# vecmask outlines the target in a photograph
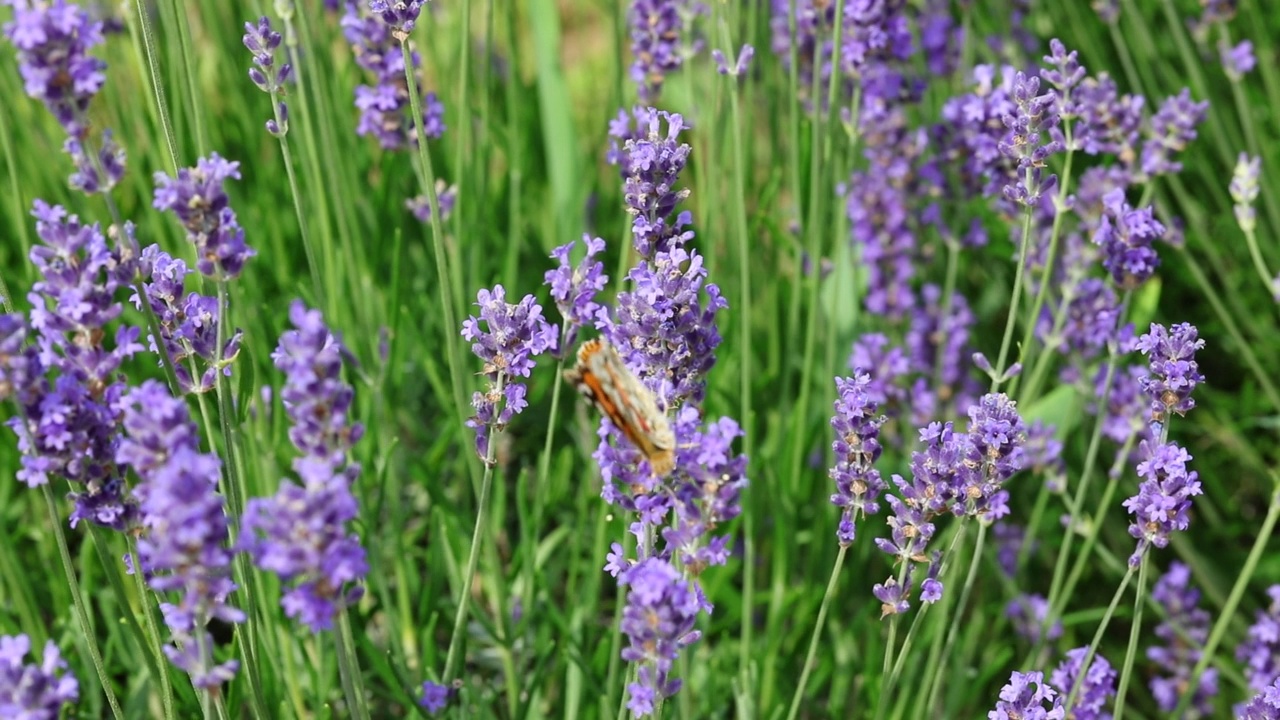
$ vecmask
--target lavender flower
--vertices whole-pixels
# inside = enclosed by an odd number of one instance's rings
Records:
[[[658,252],[670,252],[692,240],[694,233],[688,229],[693,217],[687,210],[676,213],[677,206],[690,194],[689,188],[678,188],[679,175],[687,164],[691,148],[688,144],[679,142],[679,134],[690,127],[681,115],[658,110],[651,107],[637,107],[629,114],[623,110],[610,125],[611,149],[607,156],[608,161],[619,166],[624,182],[623,188],[627,211],[632,217],[633,244],[642,258],[653,258]],[[661,132],[663,123],[667,125],[665,135]]]
[[[910,361],[902,348],[891,344],[889,338],[881,333],[866,333],[855,340],[847,366],[856,374],[865,374],[868,378],[865,390],[870,400],[882,408],[899,405],[906,400],[906,391],[899,383],[911,370]]]
[[[277,100],[292,72],[292,66],[287,62],[282,64],[277,68],[275,64],[275,52],[282,40],[282,36],[272,29],[269,18],[262,16],[256,25],[246,22],[243,43],[252,54],[254,67],[249,69],[249,77],[259,89],[271,95],[273,102],[277,103],[278,116],[282,123],[273,118],[267,121],[266,128],[270,134],[281,138],[288,130],[287,120],[288,114],[287,106],[283,101]]]
[[[992,393],[983,396],[978,403],[969,408],[970,420],[958,493],[964,506],[963,513],[980,518],[987,524],[1008,514],[1008,493],[1001,488],[1002,483],[1023,467],[1026,427],[1017,411],[1016,403],[1002,393]],[[955,514],[961,514],[957,506]]]
[[[937,410],[937,404],[950,401],[956,408],[965,408],[974,400],[973,383],[967,374],[971,355],[970,337],[976,318],[963,295],[954,292],[949,308],[944,306],[941,287],[927,283],[921,290],[922,304],[913,310],[906,340],[912,369],[929,380],[913,393],[912,404],[922,411],[927,407]],[[937,413],[916,412],[915,421],[922,424],[932,420]],[[932,382],[936,372],[940,386]],[[922,397],[926,393],[934,396],[926,400]]]
[[[1067,697],[1076,683],[1081,682],[1075,705],[1065,708],[1068,717],[1074,720],[1110,720],[1111,715],[1104,711],[1108,702],[1116,693],[1117,673],[1101,654],[1095,654],[1086,672],[1081,669],[1089,648],[1081,647],[1067,651],[1066,657],[1051,675],[1050,683],[1063,698]]]
[[[1189,512],[1192,497],[1203,493],[1196,471],[1187,472],[1186,465],[1192,458],[1186,450],[1173,443],[1159,445],[1153,449],[1144,441],[1140,453],[1147,459],[1138,465],[1138,475],[1143,479],[1138,494],[1125,501],[1124,506],[1134,518],[1129,527],[1130,535],[1139,541],[1129,560],[1130,565],[1136,567],[1145,552],[1152,546],[1159,548],[1167,546],[1170,534],[1177,530],[1185,530],[1190,524]]]
[[[295,618],[316,632],[331,628],[334,616],[361,596],[361,588],[345,586],[362,581],[368,569],[365,554],[357,536],[348,532],[345,525],[358,516],[358,505],[349,488],[358,477],[360,466],[349,458],[353,446],[363,435],[363,425],[351,421],[353,389],[340,379],[343,353],[339,340],[328,330],[319,311],[310,310],[300,301],[293,302],[289,316],[296,329],[285,332],[271,358],[286,375],[286,384],[281,396],[291,422],[290,439],[302,454],[292,464],[303,485],[284,480],[273,498],[252,498],[245,507],[241,545],[259,568],[272,572],[291,585],[280,601],[288,617]]]
[[[681,681],[670,677],[670,672],[681,648],[697,640],[701,634],[693,628],[701,603],[694,589],[670,563],[658,558],[649,558],[632,567],[620,576],[620,583],[629,587],[621,627],[630,644],[622,652],[623,659],[638,664],[635,682],[628,685],[628,707],[635,716],[651,715],[660,699],[672,696],[680,689]]]
[[[452,688],[428,680],[422,683],[422,697],[419,703],[429,714],[435,715],[446,708],[452,698]]]
[[[550,293],[564,321],[561,339],[556,349],[561,355],[576,343],[578,328],[595,323],[603,307],[595,301],[596,295],[603,290],[609,278],[604,273],[604,263],[595,258],[606,249],[604,240],[584,234],[582,242],[587,253],[576,267],[570,264],[570,259],[575,243],[571,242],[554,249],[550,256],[558,262],[558,266],[544,274],[545,283],[550,287]]]
[[[723,52],[714,48],[711,53],[719,74],[737,77],[745,75],[755,52],[754,47],[749,44],[743,44],[740,49],[733,65],[729,64]]]
[[[512,377],[529,377],[536,356],[556,348],[557,329],[543,318],[541,308],[532,295],[527,295],[517,304],[506,303],[505,288],[498,284],[492,291],[480,289],[477,305],[480,309],[480,317],[470,316],[463,324],[462,337],[472,342],[472,352],[484,362],[483,373],[490,383],[487,392],[474,392],[472,404],[477,413],[466,423],[476,434],[476,451],[486,463],[494,462],[489,444],[491,431],[502,431],[512,418],[528,405],[525,399],[527,388],[523,383],[509,381]],[[480,328],[482,321],[487,329]]]
[[[1141,151],[1140,167],[1144,180],[1156,176],[1181,172],[1182,164],[1172,159],[1174,153],[1184,150],[1189,142],[1197,137],[1196,126],[1206,118],[1208,101],[1197,103],[1191,100],[1189,90],[1184,88],[1179,95],[1167,98],[1152,117]]]
[[[1229,192],[1235,204],[1233,208],[1237,222],[1243,232],[1247,234],[1253,233],[1256,228],[1256,212],[1253,206],[1259,193],[1259,182],[1261,158],[1257,156],[1251,157],[1241,151],[1229,187]]]
[[[1221,59],[1227,76],[1232,82],[1238,82],[1255,67],[1256,63],[1252,41],[1244,40],[1234,46],[1224,46],[1220,48]]]
[[[231,577],[232,552],[226,547],[229,539],[223,500],[215,491],[220,478],[220,463],[216,455],[200,453],[198,433],[183,400],[173,398],[163,384],[152,379],[122,398],[125,436],[115,454],[118,463],[132,467],[142,482],[134,491],[140,500],[144,533],[137,543],[141,565],[151,587],[158,592],[181,591],[178,604],[162,603],[161,608],[176,645],[165,647],[166,656],[190,675],[195,686],[206,690],[231,681],[240,665],[234,659],[218,665],[212,657],[213,639],[205,628],[212,618],[237,624],[245,619],[245,614],[225,602],[236,586]]]
[[[1051,135],[1060,122],[1057,110],[1058,99],[1053,90],[1039,96],[1040,78],[1019,73],[1015,75],[1012,99],[1016,110],[1002,119],[1011,132],[1011,137],[998,146],[1002,154],[1016,161],[1021,182],[1008,184],[1003,187],[1004,198],[1029,208],[1039,205],[1042,193],[1052,190],[1056,185],[1056,175],[1042,176],[1048,156],[1062,150],[1062,144],[1054,140],[1041,141],[1041,134]]]
[[[1103,265],[1110,273],[1117,285],[1127,289],[1134,289],[1146,282],[1154,273],[1161,261],[1151,243],[1164,237],[1165,228],[1155,217],[1151,206],[1135,210],[1126,202],[1122,188],[1108,192],[1104,199],[1105,214],[1092,238],[1094,244],[1102,248],[1104,255]]]
[[[31,248],[31,260],[42,276],[28,297],[31,303],[30,326],[37,333],[38,365],[56,372],[54,380],[46,381],[31,363],[31,357],[23,352],[24,382],[15,391],[24,408],[6,423],[15,431],[23,458],[17,478],[31,488],[48,483],[50,474],[63,476],[72,483],[75,508],[70,517],[73,528],[82,519],[123,531],[135,521],[137,509],[114,462],[118,401],[126,387],[117,374],[122,361],[142,349],[137,343],[138,329],[122,325],[116,332],[114,350],[104,346],[105,326],[121,314],[121,306],[112,299],[125,271],[120,258],[109,250],[97,225],[85,226],[62,208],[36,200],[33,212],[37,219],[37,233],[44,245]]]
[[[1280,585],[1272,585],[1267,591],[1270,602],[1267,608],[1256,613],[1255,621],[1249,628],[1245,640],[1236,648],[1236,659],[1245,664],[1247,678],[1250,689],[1261,694],[1265,692],[1280,675]]]
[[[1142,388],[1151,402],[1150,409],[1152,422],[1166,422],[1170,412],[1182,416],[1196,405],[1191,395],[1198,384],[1204,381],[1204,376],[1199,373],[1194,353],[1204,348],[1204,340],[1198,338],[1197,329],[1189,323],[1180,323],[1169,328],[1153,323],[1149,332],[1138,338],[1137,347],[1149,359],[1149,373],[1142,381]]]
[[[1088,155],[1114,154],[1127,166],[1135,161],[1142,128],[1142,112],[1146,102],[1142,95],[1121,95],[1115,81],[1103,71],[1095,77],[1084,78],[1072,95],[1072,111],[1080,120],[1073,127],[1073,144]]]
[[[1246,705],[1237,708],[1236,713],[1238,720],[1280,720],[1280,676],[1275,681],[1259,692]]]
[[[913,588],[912,577],[914,570],[914,565],[907,565],[904,578],[901,582],[891,575],[884,583],[878,583],[873,586],[873,594],[881,603],[881,619],[891,616],[904,614],[910,610],[909,598]]]
[[[235,279],[241,272],[246,261],[257,253],[245,243],[243,228],[239,226],[223,186],[228,179],[240,179],[239,163],[226,160],[212,152],[208,157],[199,159],[196,167],[179,169],[176,179],[157,171],[153,206],[160,211],[172,211],[187,232],[187,239],[196,246],[198,268],[202,274],[220,281]]]
[[[836,457],[836,463],[829,473],[836,486],[836,493],[831,496],[831,502],[842,510],[837,536],[842,546],[851,545],[855,537],[855,522],[861,516],[878,513],[879,509],[877,499],[886,486],[874,464],[882,452],[877,435],[885,417],[876,415],[878,406],[869,393],[870,377],[855,370],[853,378],[836,378],[835,382],[839,396],[834,405],[835,413],[830,422],[837,438],[831,446]]]
[[[682,36],[685,24],[683,15],[692,13],[693,9],[686,0],[633,0],[628,10],[628,24],[630,29],[632,53],[634,57],[630,70],[631,81],[636,82],[641,102],[650,103],[657,100],[667,75],[682,67],[686,52]],[[690,54],[696,50],[690,47]]]
[[[110,130],[103,130],[101,143],[96,152],[87,146],[91,135],[88,107],[91,101],[105,83],[106,62],[89,55],[89,50],[103,42],[103,23],[82,8],[65,0],[12,0],[13,18],[2,30],[18,51],[19,68],[27,95],[43,102],[68,134],[63,148],[72,158],[76,170],[71,177],[72,186],[88,194],[110,191],[124,174],[124,153],[110,140]]]
[[[47,641],[39,663],[31,665],[24,663],[31,649],[29,636],[22,634],[13,636],[0,636],[0,716],[33,720],[57,720],[64,706],[78,700],[78,682],[59,653],[57,646],[52,640]]]
[[[161,346],[153,335],[147,335],[152,353],[166,352],[171,360],[181,389],[189,393],[203,393],[214,389],[218,374],[231,376],[231,367],[238,355],[243,334],[238,328],[218,346],[219,303],[215,297],[185,292],[185,279],[191,272],[184,261],[172,257],[153,244],[142,251],[138,264],[142,289],[158,321]],[[141,299],[136,292],[130,298],[136,308],[142,309]]]
[[[381,16],[376,18],[354,0],[348,0],[341,22],[345,37],[352,46],[357,64],[373,76],[374,85],[358,85],[355,90],[355,104],[361,115],[355,132],[361,136],[374,135],[383,149],[401,149],[415,146],[418,139],[413,117],[400,41],[409,32],[403,28],[403,20],[408,16],[399,14],[398,10],[404,10],[416,19],[418,11],[410,9],[404,2],[382,2]],[[421,100],[422,126],[428,139],[440,138],[445,130],[443,105],[435,93],[428,91]],[[415,51],[410,51],[410,58],[417,85],[421,89],[423,79],[420,72],[421,56]]]
[[[392,29],[397,38],[403,40],[413,29],[425,3],[420,0],[368,0],[368,5],[373,14]]]
[[[677,248],[667,252],[658,252],[651,262],[643,261],[628,274],[633,289],[619,293],[616,300],[615,319],[603,318],[597,324],[633,370],[655,393],[662,405],[673,406],[685,401],[700,402],[705,394],[705,375],[715,364],[715,350],[722,341],[715,320],[716,314],[728,305],[716,285],[704,282],[707,274],[702,257],[695,251]]]
[[[456,185],[447,185],[442,179],[436,179],[436,185],[437,201],[440,211],[442,223],[447,222],[451,216],[457,201],[458,191]],[[406,206],[418,221],[428,225],[431,221],[431,207],[429,197],[424,193],[411,198],[405,201]]]
[[[1066,716],[1062,704],[1062,700],[1050,685],[1044,682],[1043,674],[1038,671],[1023,673],[1014,671],[1009,681],[1001,690],[994,710],[988,713],[989,720],[1063,720]]]
[[[1061,620],[1057,620],[1046,629],[1045,625],[1050,609],[1047,599],[1040,594],[1020,594],[1008,603],[1005,609],[1005,615],[1010,618],[1015,633],[1033,643],[1041,642],[1042,634],[1045,640],[1052,641],[1060,637],[1063,631]]]
[[[1150,689],[1161,712],[1169,713],[1175,709],[1182,695],[1188,691],[1192,670],[1201,657],[1201,649],[1208,638],[1212,619],[1206,611],[1197,606],[1201,591],[1190,586],[1190,569],[1185,565],[1176,561],[1156,583],[1152,591],[1152,598],[1164,608],[1167,619],[1156,627],[1155,634],[1163,642],[1147,649],[1147,658],[1156,664],[1161,673],[1150,680]],[[1194,688],[1192,706],[1203,716],[1212,716],[1212,698],[1218,694],[1218,670],[1210,665],[1201,674],[1198,687]]]
[[[44,371],[35,347],[26,345],[27,329],[25,318],[20,313],[0,314],[0,403],[12,398],[24,412],[35,403],[44,387]]]

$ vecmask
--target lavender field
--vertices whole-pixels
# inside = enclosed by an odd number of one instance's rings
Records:
[[[1280,16],[1270,0],[306,0],[0,0],[0,719],[626,718],[1097,720],[1280,717],[1280,308]]]

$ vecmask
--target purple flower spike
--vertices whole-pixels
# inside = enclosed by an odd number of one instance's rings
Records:
[[[1220,49],[1221,59],[1228,78],[1237,83],[1257,65],[1252,42],[1246,39],[1234,46],[1225,46]]]
[[[1236,715],[1239,720],[1280,720],[1280,676],[1273,682],[1259,692],[1246,705],[1237,708]]]
[[[138,543],[141,566],[151,588],[160,593],[178,591],[182,596],[176,604],[162,603],[161,608],[175,644],[164,649],[168,658],[191,676],[194,685],[205,690],[219,686],[232,679],[239,666],[235,659],[218,665],[212,657],[213,640],[205,628],[212,618],[232,623],[243,622],[245,614],[225,602],[236,586],[231,577],[232,551],[226,547],[229,537],[223,500],[215,491],[220,478],[220,463],[216,455],[200,453],[197,429],[189,417],[185,401],[173,398],[163,384],[151,379],[122,399],[125,436],[116,453],[117,462],[132,467],[141,481],[135,492],[141,502],[143,534]]]
[[[31,649],[30,639],[25,633],[13,636],[0,636],[0,716],[33,720],[58,720],[65,706],[78,700],[78,681],[69,670],[56,645],[52,640],[47,641],[42,656],[37,664],[26,665],[26,657]]]
[[[1229,192],[1235,204],[1233,210],[1238,223],[1243,232],[1252,233],[1256,228],[1256,212],[1253,206],[1259,193],[1259,179],[1261,168],[1261,158],[1256,156],[1251,157],[1242,152],[1239,156],[1229,187]]]
[[[746,73],[755,52],[754,47],[749,44],[744,44],[740,49],[734,64],[730,65],[725,56],[720,50],[712,50],[712,56],[719,74],[737,77]]]
[[[1195,403],[1191,396],[1197,385],[1206,379],[1198,370],[1195,353],[1204,348],[1204,340],[1198,337],[1197,329],[1189,323],[1180,323],[1169,328],[1153,323],[1149,332],[1138,338],[1137,347],[1149,359],[1149,373],[1142,381],[1142,387],[1151,401],[1150,409],[1152,422],[1165,423],[1171,412],[1181,416],[1194,407]]]
[[[122,361],[142,349],[137,343],[138,329],[122,325],[116,332],[114,350],[104,346],[106,324],[120,316],[121,306],[112,299],[126,270],[121,258],[108,249],[98,227],[81,225],[75,216],[68,217],[63,209],[37,200],[34,208],[41,245],[31,248],[31,260],[42,276],[28,296],[31,303],[30,328],[35,331],[36,354],[15,347],[4,362],[14,374],[14,392],[23,406],[20,414],[8,419],[24,458],[16,477],[31,488],[48,483],[50,475],[61,475],[71,482],[76,506],[70,517],[73,528],[82,518],[120,531],[136,522],[136,507],[113,460],[117,439],[118,401],[126,387],[117,372]],[[6,346],[13,346],[13,337],[22,331],[10,320]],[[43,369],[55,370],[57,377],[46,381]]]
[[[1187,471],[1186,465],[1193,457],[1185,450],[1172,442],[1152,448],[1144,440],[1139,454],[1147,459],[1138,465],[1137,473],[1142,479],[1138,494],[1125,501],[1123,505],[1134,517],[1129,528],[1130,535],[1138,540],[1137,547],[1129,559],[1130,566],[1136,566],[1150,547],[1165,548],[1173,531],[1187,530],[1190,520],[1189,513],[1192,497],[1203,493],[1196,471]]]
[[[705,375],[715,364],[715,351],[721,341],[715,316],[728,305],[716,284],[704,283],[707,273],[702,256],[695,251],[677,248],[667,252],[658,252],[652,261],[643,261],[628,273],[633,289],[618,294],[615,310],[616,320],[603,319],[598,324],[629,366],[656,393],[660,406],[671,407],[687,400],[700,403],[705,394]]]
[[[1059,619],[1046,629],[1044,625],[1050,609],[1046,598],[1037,594],[1020,594],[1008,603],[1005,609],[1005,615],[1010,618],[1013,628],[1018,635],[1033,643],[1040,642],[1042,634],[1046,640],[1053,641],[1060,637],[1064,627]]]
[[[1016,110],[1002,118],[1005,125],[1011,132],[1009,139],[999,144],[1000,153],[1017,162],[1017,182],[1003,186],[1003,194],[1006,199],[1029,208],[1038,206],[1042,193],[1052,190],[1056,185],[1056,175],[1043,176],[1048,157],[1062,149],[1061,142],[1048,139],[1061,123],[1058,113],[1058,97],[1053,90],[1039,96],[1040,80],[1037,76],[1027,76],[1020,72],[1015,75],[1012,99]]]
[[[218,348],[217,336],[220,313],[217,298],[184,291],[185,279],[190,273],[184,261],[172,257],[153,244],[142,251],[138,265],[143,280],[142,288],[158,321],[163,348],[172,360],[181,390],[190,393],[203,393],[214,389],[218,373],[231,376],[231,367],[238,355],[243,332],[236,328]],[[148,335],[150,351],[160,353],[156,338]],[[135,292],[130,298],[135,307],[142,309],[140,296]],[[195,376],[191,368],[192,359],[197,359]]]
[[[1155,633],[1161,642],[1147,648],[1147,658],[1159,666],[1159,673],[1150,680],[1150,689],[1161,712],[1170,713],[1176,708],[1182,695],[1188,691],[1193,668],[1199,661],[1213,621],[1208,612],[1197,606],[1201,592],[1190,585],[1190,568],[1179,562],[1174,562],[1153,587],[1152,598],[1164,608],[1166,619],[1156,627]],[[1201,675],[1198,686],[1194,691],[1191,707],[1204,717],[1213,716],[1213,697],[1218,694],[1218,670],[1210,664]]]
[[[103,130],[101,144],[95,151],[85,146],[91,135],[88,106],[105,82],[106,63],[88,54],[90,49],[103,42],[103,23],[82,8],[65,0],[39,1],[16,0],[5,4],[13,5],[13,20],[3,26],[4,33],[18,51],[19,68],[27,95],[43,102],[68,134],[64,149],[72,158],[76,171],[71,177],[71,184],[87,194],[109,191],[124,176],[124,152],[110,141],[110,131]]]
[[[879,512],[878,497],[887,486],[873,465],[880,456],[879,429],[885,418],[877,414],[878,406],[869,393],[870,377],[856,371],[853,378],[836,378],[835,382],[839,396],[835,403],[835,414],[830,421],[836,437],[832,445],[836,458],[836,463],[829,473],[836,486],[836,493],[831,496],[831,502],[843,511],[836,536],[843,547],[851,545],[855,537],[855,525],[857,518]]]
[[[202,274],[220,281],[233,279],[239,276],[247,260],[257,253],[245,243],[243,228],[239,226],[223,186],[228,179],[240,180],[239,163],[226,160],[212,152],[208,157],[199,159],[196,167],[180,169],[175,179],[161,172],[155,174],[156,186],[153,205],[157,210],[173,212],[187,232],[187,237],[196,247],[198,268]]]
[[[349,0],[341,22],[344,36],[351,45],[358,65],[371,75],[374,85],[358,85],[355,90],[355,104],[361,115],[356,129],[357,135],[377,137],[381,147],[390,150],[414,147],[418,139],[405,74],[405,68],[399,37],[407,37],[408,30],[393,29],[392,24],[404,21],[411,13],[416,20],[418,11],[411,10],[406,2],[380,2],[386,8],[376,18],[364,4]],[[428,139],[440,138],[445,130],[443,105],[433,91],[422,96],[422,126]],[[418,89],[424,87],[420,70],[421,56],[411,49],[410,58]]]
[[[418,703],[430,714],[436,715],[448,706],[452,698],[453,693],[450,687],[429,680],[422,683],[422,697]]]
[[[659,558],[650,558],[626,570],[620,577],[620,583],[628,587],[626,606],[623,612],[621,627],[630,644],[622,652],[623,659],[638,665],[636,681],[628,686],[628,707],[637,717],[653,714],[657,702],[678,692],[682,682],[669,676],[680,649],[697,640],[701,634],[693,629],[701,604],[697,592],[670,563]]]
[[[701,45],[684,48],[687,42],[684,37],[686,21],[682,15],[697,12],[688,0],[632,0],[628,15],[634,60],[630,68],[630,79],[636,83],[641,102],[651,103],[657,100],[667,75],[679,69],[683,63],[686,53],[693,55]]]
[[[1050,685],[1044,682],[1043,674],[1038,671],[1023,673],[1014,671],[1009,682],[1001,690],[994,710],[988,713],[989,720],[1063,720],[1066,716],[1062,704],[1062,700]]]
[[[0,404],[12,398],[24,409],[33,404],[44,387],[44,370],[35,347],[26,345],[27,329],[25,319],[20,313],[0,315]]]
[[[575,268],[570,263],[570,256],[576,244],[572,242],[552,250],[551,257],[559,262],[556,268],[545,273],[544,280],[551,289],[550,293],[564,320],[563,339],[556,351],[562,355],[575,344],[579,328],[592,325],[598,318],[603,307],[594,299],[605,287],[609,277],[604,273],[604,263],[595,258],[605,250],[605,241],[585,234],[582,239],[587,253]]]
[[[1101,247],[1104,254],[1103,263],[1117,285],[1127,289],[1134,289],[1146,282],[1160,265],[1160,259],[1151,243],[1164,238],[1166,227],[1155,219],[1153,210],[1150,206],[1140,209],[1133,209],[1125,200],[1124,190],[1118,188],[1107,193],[1103,198],[1104,214],[1092,238],[1093,243]]]
[[[368,569],[365,552],[356,535],[347,532],[346,524],[358,516],[358,508],[345,480],[339,476],[326,483],[304,488],[288,480],[283,481],[275,496],[268,498],[253,498],[247,504],[242,523],[241,547],[251,555],[256,566],[277,575],[290,585],[280,600],[286,615],[297,620],[316,633],[332,628],[334,616],[361,596],[360,588],[344,588],[363,579]]]
[[[483,461],[491,463],[489,441],[490,430],[501,431],[525,406],[526,385],[511,381],[512,377],[528,378],[535,363],[533,358],[557,347],[557,328],[543,319],[541,307],[532,295],[527,295],[517,304],[506,303],[505,288],[498,284],[492,291],[482,289],[477,293],[480,317],[471,316],[463,322],[462,336],[472,342],[472,352],[484,362],[483,373],[489,381],[488,391],[474,393],[472,403],[477,413],[466,423],[476,434],[476,450]]]
[[[409,35],[413,30],[423,7],[425,3],[420,0],[369,0],[368,5],[373,14],[393,30],[398,39]]]
[[[1271,601],[1266,609],[1257,611],[1255,622],[1249,627],[1246,638],[1236,649],[1236,659],[1245,664],[1246,677],[1251,690],[1263,695],[1280,675],[1280,585],[1273,585],[1266,591]]]
[[[970,423],[964,453],[958,502],[963,504],[963,513],[981,518],[985,522],[989,523],[1008,514],[1008,493],[1001,488],[1002,484],[1022,467],[1025,461],[1026,426],[1018,413],[1015,403],[1002,393],[985,394],[978,403],[969,408]]]
[[[302,456],[295,460],[294,469],[309,487],[322,484],[319,480],[341,477],[355,483],[361,467],[350,459],[352,448],[363,437],[364,426],[353,419],[354,389],[341,379],[344,349],[339,338],[332,334],[318,310],[308,309],[302,301],[296,299],[290,307],[289,317],[294,328],[283,333],[271,357],[276,367],[286,374],[286,383],[280,395],[291,423],[289,437]]]
[[[909,565],[904,581],[900,583],[896,577],[891,576],[883,583],[878,583],[873,586],[873,595],[882,603],[881,610],[881,619],[890,616],[904,614],[910,610],[909,598],[912,590],[912,576],[915,566]]]
[[[276,98],[283,90],[292,73],[292,66],[288,63],[283,63],[277,68],[275,64],[275,53],[282,40],[282,36],[272,28],[269,18],[262,16],[256,25],[246,22],[243,43],[253,56],[253,64],[248,73],[251,80],[258,88]],[[280,137],[286,133],[288,112],[286,104],[282,101],[278,101],[277,108],[282,124],[274,118],[267,121],[267,129],[273,135]]]
[[[440,211],[442,223],[447,222],[451,216],[458,197],[458,190],[456,185],[447,185],[442,179],[437,179],[436,184],[437,201]],[[431,223],[431,207],[429,198],[425,193],[406,200],[405,205],[416,218],[425,225]]]
[[[1106,704],[1116,693],[1117,673],[1103,656],[1095,654],[1088,670],[1084,672],[1075,704],[1065,709],[1072,720],[1110,720],[1111,715],[1105,712]],[[1067,697],[1082,674],[1082,665],[1089,648],[1081,647],[1066,652],[1066,657],[1051,675],[1050,683],[1063,698]]]
[[[618,117],[610,124],[611,148],[607,156],[608,161],[619,166],[624,182],[623,189],[627,212],[633,216],[633,244],[642,257],[652,259],[658,252],[669,252],[691,241],[695,233],[687,229],[693,220],[688,210],[676,214],[677,206],[691,193],[690,189],[678,187],[679,176],[687,164],[692,147],[679,141],[679,134],[690,127],[681,115],[639,106],[630,113],[619,111]],[[662,132],[663,122],[667,132]]]
[[[259,568],[272,572],[291,585],[280,600],[286,614],[317,632],[331,628],[335,615],[362,595],[358,584],[368,572],[365,552],[357,536],[347,531],[347,524],[358,516],[358,505],[349,488],[359,476],[360,466],[349,457],[354,445],[363,435],[363,425],[353,421],[353,389],[340,378],[344,351],[339,340],[327,328],[320,313],[295,300],[289,312],[295,329],[283,333],[272,360],[287,376],[281,396],[291,422],[290,439],[303,454],[292,463],[302,485],[285,479],[274,497],[251,499],[246,506],[240,543]]]
[[[1207,117],[1208,101],[1196,103],[1191,99],[1189,90],[1184,88],[1179,95],[1167,98],[1153,116],[1141,150],[1140,169],[1147,178],[1180,172],[1183,166],[1172,158],[1174,153],[1182,151],[1197,135],[1196,127]]]

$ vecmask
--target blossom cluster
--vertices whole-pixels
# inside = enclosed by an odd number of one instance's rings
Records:
[[[124,175],[124,152],[112,141],[110,130],[103,130],[98,138],[94,138],[88,113],[89,105],[106,82],[106,63],[88,53],[104,41],[104,24],[85,9],[66,0],[41,0],[29,3],[24,0],[13,3],[13,19],[3,26],[4,34],[18,51],[18,65],[27,95],[43,102],[68,135],[63,148],[71,157],[76,169],[69,179],[72,186],[88,194],[109,192]]]
[[[31,304],[29,327],[38,352],[33,355],[19,350],[25,330],[14,318],[6,323],[12,380],[22,411],[7,422],[17,435],[23,463],[16,477],[31,488],[47,484],[53,475],[64,477],[72,484],[75,507],[70,517],[73,528],[81,519],[123,531],[137,519],[136,502],[129,496],[115,458],[119,402],[127,387],[118,371],[122,362],[140,350],[137,327],[119,326],[112,347],[106,346],[106,325],[120,316],[123,307],[113,296],[132,270],[119,253],[109,249],[98,225],[85,225],[61,208],[36,200],[33,212],[41,245],[32,248],[30,259],[41,275],[28,297]]]
[[[374,136],[384,149],[403,149],[415,146],[418,140],[412,111],[401,43],[416,22],[422,3],[374,2],[373,7],[354,0],[348,0],[341,21],[344,36],[351,45],[357,64],[371,76],[374,84],[361,84],[355,88],[355,106],[361,112],[356,134]],[[428,139],[440,138],[445,130],[443,105],[435,93],[429,92],[422,99],[422,126]],[[411,50],[409,56],[418,86],[423,85],[420,74],[421,58],[417,50]]]
[[[541,307],[532,295],[527,295],[517,304],[506,303],[506,290],[499,284],[491,290],[479,290],[478,297],[479,317],[472,316],[463,322],[462,336],[472,343],[472,351],[484,364],[482,373],[489,382],[486,391],[473,393],[472,406],[476,413],[466,423],[474,431],[476,452],[485,463],[494,463],[491,433],[503,431],[513,417],[527,407],[527,385],[512,379],[529,377],[535,363],[535,357],[557,347],[557,328],[543,319]]]
[[[32,647],[29,636],[20,634],[13,636],[0,636],[0,716],[36,720],[57,720],[65,706],[79,700],[79,685],[75,676],[70,672],[55,643],[51,640],[47,641],[37,664],[27,664],[26,658]]]
[[[160,172],[156,173],[153,206],[158,210],[172,212],[187,233],[187,239],[195,245],[198,269],[204,275],[219,281],[232,280],[240,275],[247,260],[257,253],[245,243],[244,231],[239,224],[224,187],[226,180],[240,179],[239,162],[225,160],[215,152],[199,160],[195,167],[179,169],[175,178]]]
[[[212,619],[233,623],[244,622],[245,614],[226,601],[236,587],[231,578],[231,553],[224,500],[216,491],[220,478],[221,463],[216,455],[199,451],[199,433],[190,418],[185,401],[173,397],[163,384],[151,379],[122,398],[124,435],[117,450],[116,461],[133,469],[141,482],[133,490],[140,503],[142,534],[138,542],[140,566],[151,587],[158,592],[180,592],[177,603],[161,603],[161,609],[175,644],[164,649],[170,659],[191,676],[194,686],[207,690],[231,681],[240,665],[235,659],[219,664],[213,658],[213,638],[205,628]]]
[[[361,470],[349,455],[365,430],[353,417],[353,389],[341,379],[344,349],[325,324],[320,313],[295,300],[288,313],[294,328],[285,332],[271,358],[287,378],[281,397],[290,420],[289,437],[300,454],[292,463],[301,484],[285,479],[273,497],[250,499],[245,508],[240,544],[259,568],[273,573],[290,584],[280,600],[286,614],[316,632],[331,628],[335,616],[363,593],[357,586],[368,570],[364,547],[347,526],[360,512],[351,488]]]

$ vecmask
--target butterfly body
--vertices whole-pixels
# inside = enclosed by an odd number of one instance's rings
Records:
[[[671,473],[675,464],[675,437],[667,417],[659,408],[653,394],[625,364],[613,346],[599,339],[586,341],[579,349],[575,366],[565,371],[565,378],[597,407],[647,459],[654,474],[661,477]]]

